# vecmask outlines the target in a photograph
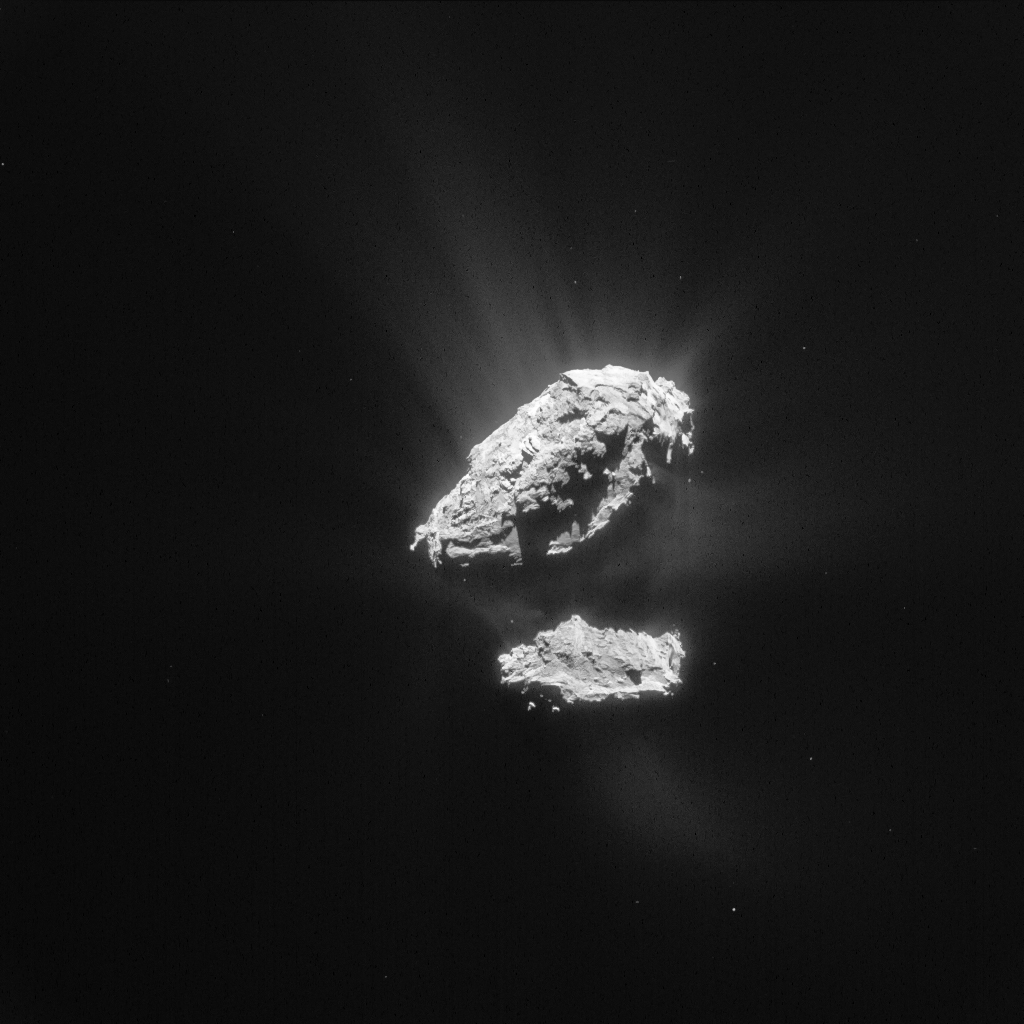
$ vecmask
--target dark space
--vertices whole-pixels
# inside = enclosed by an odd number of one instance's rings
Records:
[[[1020,513],[1016,502],[1021,318],[1021,14],[1006,4],[28,4],[0,3],[0,318],[8,521],[3,540],[7,632],[2,670],[0,1016],[9,1021],[647,1020],[1015,1021],[1024,995],[1021,862]],[[621,548],[595,550],[565,584],[531,568],[525,585],[439,573],[409,550],[415,528],[462,475],[468,450],[566,371],[614,363],[673,379],[694,405],[695,450]],[[597,625],[681,633],[685,687],[671,700],[535,711],[500,687],[496,656],[569,606]]]

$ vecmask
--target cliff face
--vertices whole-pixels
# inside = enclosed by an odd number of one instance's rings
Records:
[[[469,452],[469,471],[416,531],[412,550],[424,549],[434,565],[463,567],[476,563],[517,565],[567,552],[607,527],[635,498],[642,483],[652,477],[652,467],[669,464],[676,453],[692,450],[692,417],[688,397],[663,377],[656,381],[648,374],[610,365],[601,370],[574,370],[567,373]]]

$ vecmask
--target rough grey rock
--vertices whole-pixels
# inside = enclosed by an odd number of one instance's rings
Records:
[[[687,396],[675,388],[673,381],[609,364],[602,370],[570,370],[473,449],[468,456],[469,471],[417,529],[412,549],[424,547],[435,567],[447,563],[461,567],[478,562],[520,565],[539,556],[560,555],[593,537],[634,500],[642,481],[652,478],[652,466],[669,464],[675,451],[692,450],[692,414]]]
[[[641,693],[668,695],[680,684],[679,671],[684,654],[677,631],[654,638],[644,633],[591,627],[577,614],[553,630],[539,632],[535,646],[522,645],[499,657],[503,684],[524,691],[536,691],[570,704],[576,701],[596,702],[614,699],[638,698]]]

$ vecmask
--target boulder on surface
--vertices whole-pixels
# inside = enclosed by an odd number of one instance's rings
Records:
[[[638,698],[642,694],[669,695],[680,683],[680,667],[684,654],[677,632],[666,633],[656,638],[644,633],[591,627],[577,614],[552,630],[539,632],[535,645],[522,645],[499,657],[503,684],[523,692],[529,691],[570,704],[576,701],[595,702]]]
[[[653,468],[671,463],[674,453],[692,451],[692,413],[687,396],[663,377],[655,381],[650,374],[610,365],[601,370],[571,370],[470,451],[468,472],[417,529],[411,549],[424,548],[434,566],[464,567],[476,563],[517,565],[563,554],[593,537],[635,500],[642,483],[652,480]]]

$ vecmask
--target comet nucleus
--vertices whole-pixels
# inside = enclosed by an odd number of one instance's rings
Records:
[[[516,565],[566,553],[602,530],[634,500],[642,483],[651,479],[655,467],[671,463],[674,452],[692,450],[692,420],[688,397],[663,377],[655,381],[649,373],[608,365],[602,370],[570,370],[473,449],[468,456],[469,471],[417,529],[412,549],[424,548],[435,566],[483,563]]]

